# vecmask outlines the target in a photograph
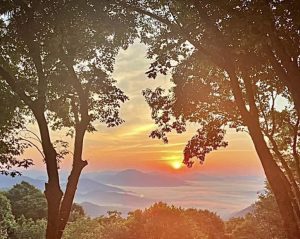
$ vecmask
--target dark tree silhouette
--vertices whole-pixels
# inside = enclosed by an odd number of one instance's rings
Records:
[[[45,192],[48,208],[48,220],[46,238],[51,239],[57,239],[61,238],[69,216],[81,171],[87,164],[82,155],[85,132],[95,131],[93,122],[103,123],[110,127],[116,126],[122,123],[118,111],[120,104],[128,99],[121,90],[117,88],[111,74],[115,57],[119,49],[127,47],[134,37],[135,29],[132,23],[133,17],[120,7],[111,6],[107,1],[33,1],[0,1],[1,27],[0,78],[1,90],[5,89],[16,104],[14,110],[4,109],[3,113],[13,119],[13,121],[1,121],[1,128],[8,131],[1,135],[1,140],[8,135],[16,135],[14,123],[19,127],[26,127],[23,118],[36,122],[38,126],[40,134],[37,138],[41,145],[41,150],[48,174],[48,181],[45,186]],[[65,156],[59,153],[52,136],[50,132],[64,129],[74,138],[74,144],[72,158],[72,166],[65,192],[61,191],[59,176],[59,161]],[[6,158],[9,153],[13,157],[22,153],[23,147],[13,148],[13,140],[6,144],[8,151],[1,151],[1,159]]]
[[[25,113],[24,108],[15,101],[14,96],[9,90],[7,85],[1,85],[0,92],[0,113],[1,111],[0,118],[0,172],[1,174],[13,176],[20,175],[18,168],[26,168],[32,165],[33,163],[31,159],[20,159],[20,155],[24,152],[24,150],[30,146],[27,141],[22,141],[17,133],[24,130],[24,125],[26,121],[24,117]]]
[[[189,142],[184,152],[184,162],[191,167],[194,156],[203,162],[206,153],[228,144],[223,140],[227,126],[242,130],[248,130],[278,204],[289,238],[297,238],[300,233],[299,224],[299,178],[290,170],[289,163],[296,164],[299,169],[298,139],[299,125],[298,121],[299,113],[299,82],[299,41],[297,1],[284,2],[266,1],[161,1],[148,2],[140,1],[119,1],[120,4],[143,16],[140,22],[141,36],[144,42],[149,45],[148,57],[154,60],[148,72],[149,78],[155,78],[158,73],[165,74],[170,70],[173,74],[174,88],[169,92],[163,92],[162,88],[152,92],[148,90],[144,92],[147,100],[153,111],[152,115],[159,128],[150,135],[167,141],[166,134],[174,129],[179,133],[184,131],[185,122],[196,122],[200,124],[200,128],[195,136]],[[278,112],[275,101],[278,96],[285,98],[291,106],[295,103],[295,109],[287,109],[287,114],[294,132],[280,128],[284,112]],[[280,134],[285,134],[286,139],[294,139],[285,149],[281,148],[281,152],[277,151],[274,141],[277,145]],[[298,109],[298,116],[294,111]]]

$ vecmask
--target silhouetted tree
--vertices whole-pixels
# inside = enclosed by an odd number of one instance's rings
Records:
[[[1,21],[0,84],[14,99],[18,106],[12,112],[16,114],[13,118],[18,126],[24,126],[22,119],[26,118],[37,123],[40,135],[35,137],[36,141],[40,142],[42,148],[41,153],[47,169],[48,181],[45,186],[45,191],[48,207],[47,239],[60,239],[68,220],[81,171],[88,163],[82,157],[84,134],[95,130],[93,123],[97,121],[111,127],[122,124],[118,111],[120,104],[128,98],[115,86],[115,82],[111,76],[115,57],[120,48],[126,48],[133,38],[135,30],[132,22],[132,18],[122,7],[112,7],[107,1],[47,1],[33,1],[0,1],[0,7]],[[58,163],[65,155],[66,151],[60,152],[56,143],[61,143],[66,146],[65,142],[55,142],[49,132],[64,129],[74,137],[74,142],[72,168],[65,192],[61,191],[58,168]],[[15,127],[11,126],[6,134],[1,134],[1,139],[7,135],[13,135]],[[12,157],[23,152],[18,147],[17,154],[11,153]],[[12,150],[13,144],[8,144],[8,149]],[[12,123],[4,121],[4,125]],[[2,159],[7,156],[2,154]]]
[[[166,134],[175,129],[179,133],[184,132],[186,122],[195,122],[201,124],[197,134],[190,140],[184,151],[184,162],[191,167],[194,157],[203,162],[206,154],[218,148],[227,146],[224,137],[227,126],[241,130],[248,130],[278,204],[289,238],[297,238],[300,233],[298,224],[299,218],[299,178],[289,172],[291,168],[287,162],[294,162],[299,168],[299,156],[298,152],[299,144],[297,137],[299,128],[298,117],[293,108],[288,110],[294,129],[293,133],[284,131],[280,128],[277,120],[282,118],[278,112],[275,101],[278,96],[284,98],[291,106],[294,102],[298,110],[296,87],[298,83],[299,64],[299,31],[297,30],[299,14],[295,13],[296,1],[287,2],[235,1],[157,1],[148,2],[140,1],[116,1],[122,5],[142,15],[140,28],[143,41],[149,46],[148,57],[154,60],[148,72],[149,78],[155,78],[158,73],[165,74],[170,70],[175,87],[168,92],[158,89],[153,92],[148,90],[144,92],[147,100],[153,111],[152,115],[159,128],[150,135],[160,138],[167,142]],[[294,146],[293,157],[280,157],[285,154],[284,150],[278,154],[272,140],[283,133],[288,137],[294,139],[287,152]],[[274,119],[275,114],[280,117]],[[298,71],[294,76],[293,71]],[[284,24],[278,24],[281,20]],[[240,20],[243,16],[245,21]]]
[[[21,174],[16,168],[26,168],[32,165],[32,159],[23,159],[23,160],[19,157],[29,145],[27,142],[22,141],[20,137],[17,133],[24,129],[24,125],[26,121],[24,116],[26,113],[23,107],[15,99],[14,95],[9,91],[9,87],[6,85],[1,85],[0,90],[0,113],[1,111],[0,120],[0,173],[2,174],[14,176]]]

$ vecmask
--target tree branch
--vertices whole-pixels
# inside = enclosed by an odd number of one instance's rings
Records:
[[[299,130],[300,118],[298,117],[296,124],[294,128],[293,146],[292,149],[293,147],[293,155],[295,160],[296,166],[296,170],[298,175],[299,181],[300,179],[300,162],[299,155],[297,151],[297,147],[298,139]]]
[[[34,101],[28,96],[14,77],[6,70],[1,66],[0,67],[0,75],[6,82],[11,88],[13,92],[17,94],[22,101],[31,108],[34,106]]]

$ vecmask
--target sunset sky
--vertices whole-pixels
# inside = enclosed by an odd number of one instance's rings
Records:
[[[228,174],[241,175],[263,175],[262,169],[249,136],[245,133],[237,133],[234,131],[228,131],[227,138],[229,142],[229,146],[225,149],[219,150],[208,155],[204,165],[195,164],[192,169],[188,169],[181,164],[182,158],[182,152],[186,143],[193,135],[197,127],[196,125],[191,125],[186,133],[180,135],[172,134],[169,138],[169,144],[163,144],[160,140],[149,138],[149,134],[155,127],[150,114],[150,110],[141,93],[144,88],[170,87],[169,76],[159,76],[157,80],[148,79],[145,74],[149,66],[150,61],[146,59],[146,47],[137,42],[126,50],[122,50],[119,54],[116,61],[114,76],[118,83],[118,85],[131,99],[121,106],[121,116],[126,122],[117,128],[107,128],[102,125],[97,125],[98,132],[86,135],[84,150],[84,159],[88,160],[89,164],[85,171],[116,170],[130,168],[134,168],[146,171],[162,171],[175,173],[200,171],[204,173],[215,173],[224,175]],[[40,159],[40,156],[33,148],[26,153],[26,156],[34,157],[36,165],[35,168],[39,169],[44,166]],[[53,134],[55,138],[65,139],[64,132]],[[66,159],[62,166],[63,169],[68,168],[70,161]]]

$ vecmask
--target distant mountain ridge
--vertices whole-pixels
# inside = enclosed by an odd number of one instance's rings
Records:
[[[216,211],[222,218],[227,219],[231,217],[244,216],[248,211],[243,209],[234,213],[238,208],[232,206],[232,201],[242,194],[244,198],[253,198],[247,202],[249,206],[254,200],[255,202],[257,193],[263,188],[264,180],[259,176],[254,176],[206,174],[202,172],[198,172],[187,174],[175,174],[156,172],[144,172],[133,169],[128,169],[121,171],[112,171],[90,172],[83,173],[80,178],[75,198],[76,203],[84,203],[88,215],[93,216],[99,216],[104,214],[109,210],[117,210],[126,213],[137,209],[141,209],[149,206],[155,202],[162,201],[167,203],[185,207],[206,208]],[[33,171],[29,170],[24,172],[24,176],[12,178],[6,176],[0,175],[0,190],[6,190],[23,181],[25,181],[44,191],[46,175],[41,171]],[[68,174],[67,171],[61,171],[61,186],[64,191]],[[210,200],[217,205],[213,208],[209,208]],[[218,203],[224,203],[228,204],[228,208],[224,206],[219,206]],[[209,191],[215,196],[209,196]],[[255,185],[259,185],[258,189]]]
[[[184,180],[170,175],[154,173],[148,173],[142,172],[138,170],[132,169],[128,169],[119,172],[111,173],[105,173],[99,172],[98,174],[94,173],[90,175],[86,173],[86,176],[98,181],[98,180],[103,182],[109,184],[120,186],[143,187],[170,187],[185,186],[189,184]]]
[[[239,211],[235,212],[230,215],[229,215],[228,219],[232,218],[245,217],[248,213],[252,213],[255,209],[255,205],[253,204]]]
[[[27,182],[39,189],[44,191],[45,181],[37,179],[32,178],[27,176],[20,176],[12,177],[8,176],[0,175],[0,189],[5,190],[10,188],[17,184],[21,183],[23,181]]]
[[[107,206],[100,206],[102,210],[107,210],[112,207],[115,208],[124,208],[124,204],[125,206],[130,208],[145,207],[151,205],[155,200],[147,198],[143,196],[116,186],[112,186],[113,182],[109,185],[87,177],[87,175],[83,175],[78,184],[77,191],[75,195],[75,201],[79,203],[86,202],[92,203],[97,206],[101,201],[101,205],[109,205]],[[26,176],[11,177],[0,175],[0,190],[6,190],[23,181],[28,182],[42,191],[44,190],[45,182],[40,175],[36,174],[39,179],[36,179]],[[61,186],[64,191],[67,183],[66,182],[62,182]],[[139,178],[139,181],[145,180],[143,178]],[[141,172],[140,175],[144,175]],[[125,209],[122,211],[126,211]],[[138,171],[134,172],[137,173]]]
[[[125,193],[126,191],[120,188],[108,185],[92,180],[88,178],[81,178],[79,181],[77,189],[79,191],[77,192],[84,193],[82,194],[97,190],[108,192],[121,192]],[[66,184],[63,184],[63,188],[65,188]]]
[[[130,212],[135,210],[135,208],[122,207],[112,206],[102,206],[88,202],[83,202],[79,204],[83,207],[83,208],[86,214],[90,216],[91,217],[97,217],[102,215],[106,215],[108,211],[116,211],[121,212],[123,216],[125,216]]]

